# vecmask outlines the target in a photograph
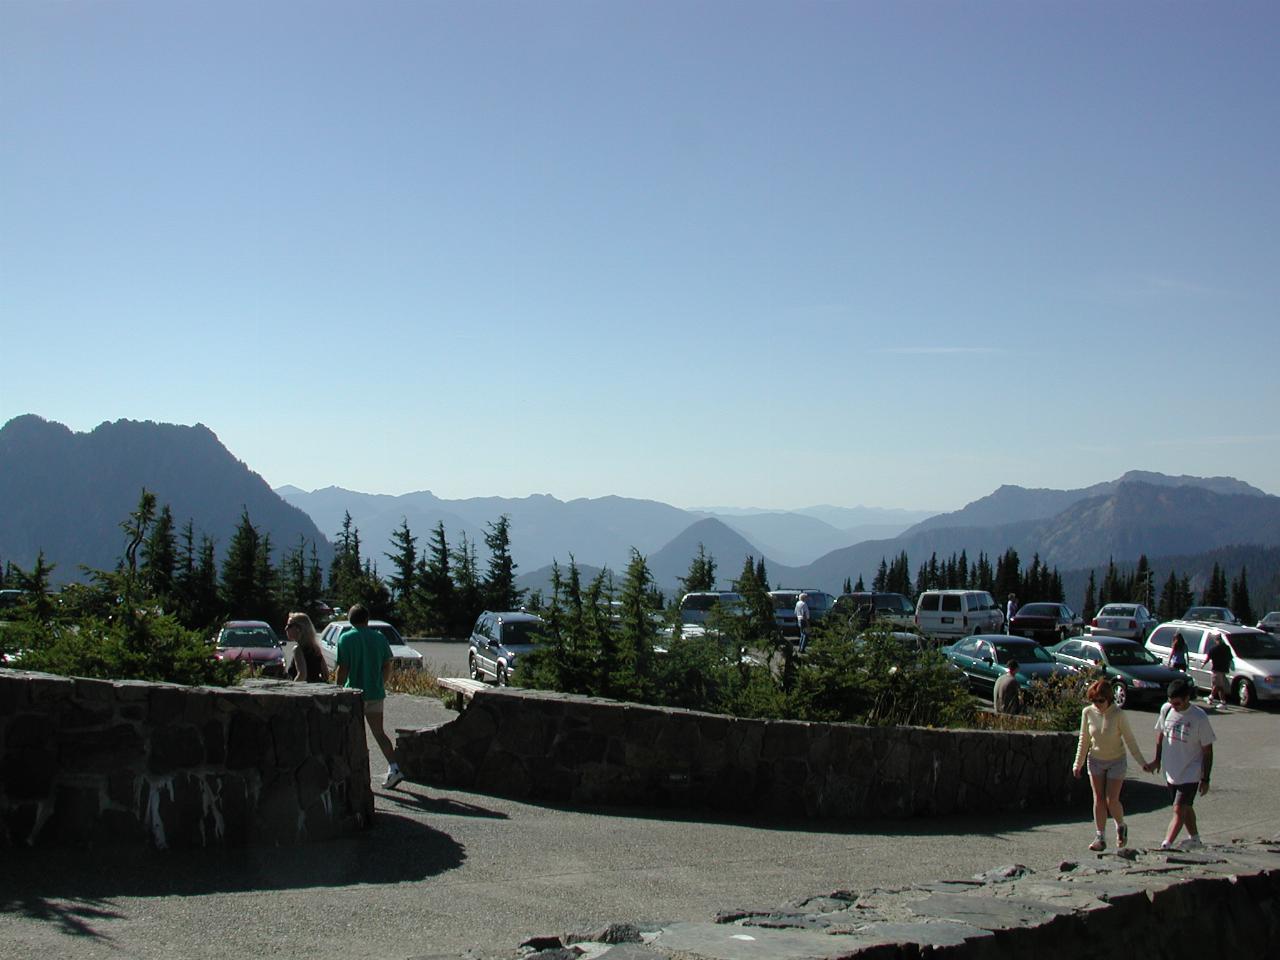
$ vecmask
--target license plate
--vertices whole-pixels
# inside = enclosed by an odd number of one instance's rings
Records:
[[[956,618],[952,617],[945,617],[945,616],[941,618],[941,622],[947,624],[954,623]]]

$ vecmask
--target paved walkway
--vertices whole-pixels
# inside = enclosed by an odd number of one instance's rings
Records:
[[[1051,873],[1064,858],[1083,858],[1092,832],[1087,808],[1064,815],[869,822],[848,824],[710,819],[645,810],[574,810],[525,804],[491,796],[440,791],[406,783],[393,792],[378,792],[376,828],[359,837],[296,848],[120,854],[103,851],[0,851],[0,953],[8,960],[27,958],[315,957],[508,956],[531,936],[587,933],[608,923],[631,922],[645,929],[708,921],[724,910],[771,910],[802,897],[964,878],[1012,862]],[[1276,833],[1275,798],[1280,795],[1280,711],[1232,712],[1213,720],[1219,738],[1212,794],[1197,803],[1206,840],[1270,837]],[[1164,791],[1140,773],[1125,789],[1134,846],[1157,844],[1168,818]],[[454,715],[436,702],[393,695],[387,709],[389,726],[410,726],[445,720]],[[384,762],[371,743],[375,776],[380,782]],[[1155,715],[1138,713],[1136,728],[1150,727]]]

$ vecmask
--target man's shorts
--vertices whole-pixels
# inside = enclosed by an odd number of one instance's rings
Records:
[[[1109,760],[1098,759],[1091,756],[1086,761],[1087,770],[1090,776],[1105,776],[1111,779],[1124,780],[1127,770],[1127,762],[1125,756]]]
[[[1190,783],[1176,784],[1167,784],[1174,806],[1191,807],[1194,803],[1199,787],[1199,781]]]
[[[1212,672],[1212,690],[1216,692],[1219,691],[1225,692],[1229,691],[1228,673],[1224,672]]]
[[[372,701],[364,700],[364,712],[365,716],[376,715],[381,716],[384,712],[384,707],[385,701],[381,699]]]

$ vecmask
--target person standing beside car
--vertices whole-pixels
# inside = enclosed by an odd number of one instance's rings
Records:
[[[1211,670],[1212,679],[1208,706],[1213,707],[1226,704],[1229,694],[1228,672],[1233,668],[1233,656],[1230,648],[1221,634],[1215,634],[1215,641],[1206,656],[1207,664]]]
[[[1007,672],[996,681],[993,693],[993,706],[996,714],[1017,714],[1021,712],[1021,687],[1016,675],[1020,666],[1017,660],[1010,659],[1007,664]]]
[[[384,728],[385,682],[392,668],[392,654],[389,641],[381,632],[369,628],[369,614],[365,605],[357,603],[351,607],[347,618],[353,626],[342,633],[337,642],[337,664],[335,683],[340,687],[359,688],[363,694],[364,715],[370,730],[389,765],[389,770],[383,782],[384,788],[393,788],[403,780],[394,748]]]
[[[309,616],[302,612],[292,612],[288,616],[285,628],[285,637],[295,643],[288,672],[289,677],[300,682],[327,683],[329,679],[329,672],[320,649],[315,629]]]
[[[798,644],[798,649],[802,654],[805,650],[810,624],[810,611],[807,601],[808,593],[800,593],[795,606],[795,613],[799,635]]]
[[[1187,672],[1188,666],[1187,645],[1183,634],[1179,631],[1174,634],[1165,665],[1172,669]]]

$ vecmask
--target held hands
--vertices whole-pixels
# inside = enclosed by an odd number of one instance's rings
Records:
[[[1152,761],[1144,764],[1142,768],[1146,773],[1155,773],[1159,768],[1159,761]]]

